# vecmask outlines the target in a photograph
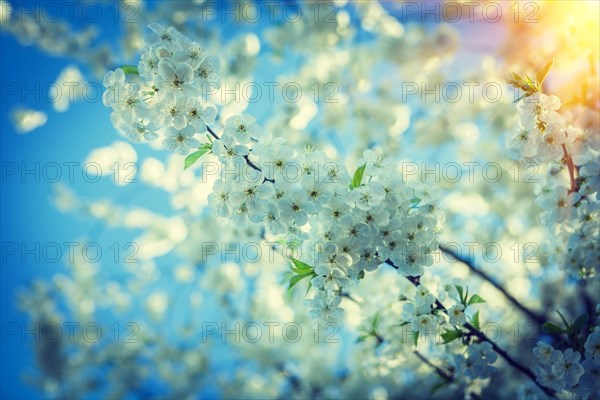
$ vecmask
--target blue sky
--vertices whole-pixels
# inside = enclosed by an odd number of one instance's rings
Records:
[[[17,287],[28,284],[36,277],[49,277],[64,268],[62,262],[52,263],[44,262],[44,256],[37,263],[33,254],[22,259],[21,249],[33,249],[38,242],[41,248],[55,242],[61,247],[64,242],[75,241],[91,229],[94,221],[74,218],[55,209],[51,201],[51,195],[53,175],[51,163],[57,163],[65,180],[69,163],[76,162],[81,164],[89,151],[98,146],[109,144],[117,138],[109,120],[110,111],[102,105],[101,101],[92,103],[83,101],[73,104],[67,113],[61,114],[54,111],[50,102],[31,93],[23,100],[19,94],[11,95],[8,89],[12,83],[32,90],[38,82],[42,88],[54,82],[61,71],[70,61],[63,58],[48,56],[32,46],[22,46],[10,35],[3,33],[0,37],[0,79],[2,87],[2,102],[0,106],[0,149],[2,168],[2,194],[0,202],[2,257],[0,280],[2,333],[6,332],[8,325],[26,323],[25,316],[16,309],[15,300]],[[21,376],[33,362],[33,354],[30,350],[33,338],[29,337],[25,342],[16,336],[2,337],[1,380],[1,398],[37,398],[41,395],[22,382]],[[45,125],[27,134],[18,134],[10,121],[10,113],[16,106],[25,106],[45,112],[49,118]],[[81,176],[81,168],[75,168],[74,188],[92,194],[100,191],[105,182],[94,184],[85,181]],[[17,245],[19,254],[9,255],[4,251]],[[25,169],[40,173],[21,174]]]

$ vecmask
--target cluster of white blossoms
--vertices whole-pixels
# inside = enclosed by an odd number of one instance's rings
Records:
[[[473,343],[469,345],[466,354],[462,355],[453,355],[451,362],[455,369],[454,372],[455,375],[464,379],[468,382],[471,380],[480,379],[488,379],[497,368],[491,365],[494,364],[498,358],[497,354],[493,349],[491,344],[487,342],[481,342],[479,343]]]
[[[597,222],[600,217],[600,204],[597,199],[600,186],[600,162],[598,161],[600,149],[600,139],[599,132],[586,130],[572,125],[558,111],[562,103],[558,97],[537,92],[521,99],[517,107],[520,118],[516,132],[507,142],[510,157],[528,163],[547,164],[547,173],[545,184],[541,185],[536,202],[543,208],[540,219],[558,239],[566,243],[566,257],[557,261],[566,264],[566,268],[574,274],[584,277],[592,276],[599,273],[598,268],[600,264],[600,228]]]
[[[579,351],[567,348],[563,351],[558,350],[550,345],[539,341],[533,351],[534,356],[538,361],[535,371],[538,381],[545,386],[549,387],[560,393],[562,391],[571,393],[579,398],[591,398],[600,388],[600,332],[596,332],[589,335],[582,349],[585,359]]]
[[[238,224],[253,222],[262,224],[268,237],[279,237],[287,243],[302,243],[298,250],[300,261],[295,259],[297,279],[309,278],[316,294],[311,301],[313,316],[332,321],[341,315],[341,295],[344,290],[387,261],[394,264],[404,276],[420,276],[433,261],[432,252],[437,249],[436,237],[439,213],[434,204],[423,199],[428,195],[405,184],[399,176],[388,173],[394,168],[390,161],[380,159],[376,153],[369,150],[365,151],[362,163],[352,179],[342,163],[329,160],[323,152],[309,149],[301,153],[286,145],[284,139],[272,137],[262,131],[251,116],[241,115],[227,119],[222,137],[213,143],[213,152],[223,164],[222,178],[216,181],[208,201],[220,216],[230,218]]]
[[[216,108],[203,101],[207,92],[219,87],[220,61],[218,57],[206,55],[203,47],[171,27],[166,28],[157,24],[150,24],[151,33],[141,54],[141,58],[137,67],[127,66],[107,73],[103,83],[106,89],[103,95],[104,105],[112,107],[111,120],[120,133],[133,142],[152,141],[161,137],[163,146],[168,150],[184,155],[188,154],[190,150],[201,146],[197,136],[207,131],[206,125],[212,123],[216,116]],[[139,75],[139,79],[127,79],[126,72],[134,76]]]
[[[540,217],[552,236],[550,247],[554,246],[557,257],[552,261],[564,266],[567,272],[583,280],[597,277],[600,270],[600,204],[598,196],[600,189],[600,133],[594,123],[587,129],[576,126],[574,120],[558,113],[562,103],[558,97],[540,92],[544,74],[537,81],[524,84],[519,75],[513,75],[513,84],[528,92],[517,106],[519,117],[517,132],[507,142],[510,157],[528,163],[542,164],[547,173],[538,188],[536,203],[543,208]],[[560,313],[564,328],[547,321],[542,327],[545,332],[554,335],[557,340],[551,345],[540,341],[532,351],[538,362],[535,371],[537,381],[542,385],[555,391],[558,395],[573,398],[593,398],[600,387],[600,333],[598,329],[597,319],[600,314],[600,305],[596,305],[596,315],[591,310],[591,303],[598,300],[582,291],[581,296],[588,304],[587,310],[570,325]],[[585,118],[571,115],[580,123],[585,123]]]
[[[252,115],[234,115],[226,120],[220,135],[210,128],[209,132],[215,139],[211,151],[222,163],[221,177],[215,183],[208,200],[219,216],[229,218],[237,224],[262,223],[267,235],[282,235],[286,243],[302,243],[300,258],[306,267],[299,276],[309,277],[316,293],[311,302],[314,316],[332,320],[339,316],[342,290],[385,262],[393,263],[401,275],[420,276],[433,262],[432,254],[438,245],[436,237],[440,215],[427,190],[411,187],[404,182],[400,174],[394,174],[395,167],[392,160],[381,159],[376,152],[367,150],[352,178],[342,163],[329,160],[324,152],[311,149],[300,152],[287,145],[284,139],[265,133]],[[111,119],[116,128],[131,141],[153,140],[162,135],[165,148],[184,155],[201,145],[195,136],[206,131],[217,115],[215,108],[201,103],[206,85],[218,85],[219,58],[204,56],[203,48],[174,29],[151,24],[152,31],[138,67],[141,82],[127,82],[123,69],[109,72],[105,78],[104,103],[113,108]]]

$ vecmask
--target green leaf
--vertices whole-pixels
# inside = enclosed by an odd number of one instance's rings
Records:
[[[469,305],[480,303],[485,303],[486,301],[478,295],[476,294],[475,294],[469,299],[468,304]]]
[[[312,272],[308,272],[310,273],[301,274],[292,276],[290,280],[290,284],[289,285],[288,290],[290,290],[299,282],[304,279],[308,277],[311,277],[315,274]]]
[[[311,273],[314,269],[314,267],[299,260],[292,258],[292,261],[294,266],[298,271],[305,272],[311,271]]]
[[[359,280],[364,279],[365,275],[365,274],[364,270],[362,270],[358,273],[357,278]]]
[[[464,300],[463,297],[463,290],[462,286],[457,285],[455,286],[459,295],[460,302],[464,304],[466,300]],[[464,298],[466,299],[466,297]]]
[[[312,281],[309,281],[307,288],[307,290],[305,294],[305,296],[307,296],[309,292],[312,287]]]
[[[372,330],[375,331],[377,327],[378,322],[379,322],[381,312],[377,312],[372,322]]]
[[[554,63],[554,59],[553,59],[550,61],[536,72],[536,77],[537,83],[540,87],[541,86],[545,79],[548,73],[552,67]]]
[[[137,66],[133,65],[124,65],[120,67],[123,71],[125,74],[138,75],[139,75],[139,72]]]
[[[568,328],[570,325],[567,321],[566,319],[559,310],[556,310],[562,320],[562,321],[564,324],[565,328]]]
[[[413,340],[415,347],[417,346],[419,335],[419,331],[417,331],[413,333]]]
[[[550,334],[558,334],[565,333],[563,329],[557,325],[551,322],[545,322],[542,326],[543,333],[544,332]]]
[[[185,159],[184,164],[184,170],[189,168],[191,166],[200,158],[210,150],[210,149],[207,148],[203,146],[197,151],[188,155]]]
[[[573,327],[573,333],[577,334],[578,333],[579,333],[588,322],[589,318],[588,314],[583,314],[577,318],[573,324],[572,329]]]
[[[354,174],[352,181],[352,188],[356,188],[360,186],[362,181],[366,166],[366,163],[359,167],[358,167]]]
[[[314,267],[299,260],[292,258],[292,263],[291,270],[296,274],[291,277],[289,286],[287,290],[291,290],[298,282],[308,277],[311,278],[315,276]],[[309,284],[306,293],[308,294],[312,286],[312,284],[309,280]]]
[[[451,330],[447,330],[441,334],[442,339],[444,340],[443,344],[447,344],[459,338],[463,335],[462,331],[455,329]]]
[[[480,329],[479,313],[479,309],[473,316],[473,326],[478,329]]]

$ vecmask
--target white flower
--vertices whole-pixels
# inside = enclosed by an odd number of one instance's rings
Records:
[[[514,160],[519,160],[524,157],[527,158],[534,158],[537,154],[537,149],[541,136],[540,132],[536,129],[530,129],[523,127],[519,121],[517,132],[507,140],[506,145],[509,157]]]
[[[129,123],[142,118],[148,117],[149,108],[146,102],[142,99],[141,94],[137,89],[136,85],[130,84],[125,84],[118,89],[118,93],[115,93],[115,102],[113,105],[114,113],[117,114],[119,119]]]
[[[179,91],[185,91],[183,92],[190,95],[199,94],[199,90],[193,88],[190,84],[194,79],[194,72],[190,65],[185,63],[178,63],[174,65],[170,62],[165,60],[161,60],[158,65],[159,73],[156,79],[156,85],[160,90]]]
[[[175,28],[171,27],[164,27],[156,23],[148,24],[148,27],[152,32],[148,34],[145,40],[148,45],[154,46],[163,45],[172,46],[176,44],[177,40],[180,40],[181,35]]]
[[[338,306],[341,302],[341,297],[337,296],[330,296],[327,291],[320,290],[314,298],[310,302],[311,308],[310,315],[314,318],[320,318],[326,321],[336,321],[341,317],[343,310]]]
[[[158,65],[160,60],[156,53],[149,47],[145,47],[142,51],[140,60],[138,64],[138,71],[140,76],[145,79],[150,80],[154,80],[158,74]]]
[[[424,273],[423,266],[429,266],[433,264],[433,257],[431,253],[431,249],[429,247],[422,244],[412,243],[405,243],[400,245],[398,250],[390,255],[390,259],[398,268],[397,272],[404,276],[419,276]]]
[[[401,230],[403,222],[400,218],[396,217],[390,219],[388,223],[383,226],[379,227],[379,233],[378,235],[381,241],[386,245],[391,241],[395,240],[402,236],[402,232]]]
[[[119,96],[119,92],[122,88],[125,82],[125,74],[122,69],[118,68],[116,70],[107,72],[103,80],[103,85],[107,90],[103,94],[103,104],[106,106],[112,106],[117,100]]]
[[[357,208],[365,211],[377,206],[382,202],[386,195],[382,185],[374,181],[372,181],[360,186],[349,192],[348,199],[350,202],[355,203]]]
[[[472,377],[484,378],[489,376],[493,369],[489,366],[496,361],[498,357],[491,344],[487,342],[483,342],[479,343],[475,343],[468,346],[468,363],[471,367],[469,370]]]
[[[230,197],[233,204],[238,205],[244,203],[252,211],[258,210],[258,206],[268,198],[272,196],[274,190],[273,185],[269,182],[262,182],[262,175],[260,175],[260,179],[257,181],[253,179],[251,181],[247,179],[244,180],[238,185],[237,190],[232,193]]]
[[[528,128],[533,128],[537,125],[537,120],[547,123],[553,122],[557,119],[557,115],[556,111],[560,108],[561,104],[560,99],[556,96],[551,95],[551,96],[541,93],[536,93],[523,99],[517,104],[517,109],[521,117],[522,125]]]
[[[130,141],[135,143],[142,142],[144,139],[148,141],[152,141],[158,138],[158,134],[153,130],[149,129],[151,127],[143,122],[137,122],[129,123],[122,121],[115,123],[115,125],[121,134],[122,134]]]
[[[410,244],[414,244],[420,246],[424,245],[432,240],[431,233],[427,229],[426,231],[427,226],[426,221],[422,217],[414,215],[405,218],[402,223],[401,237]]]
[[[321,181],[317,181],[317,176],[313,175],[304,175],[301,180],[301,184],[303,189],[305,190],[310,201],[312,201],[315,205],[319,209],[329,202],[331,198],[333,193],[329,186]]]
[[[336,268],[346,272],[353,262],[352,258],[349,254],[342,252],[336,244],[332,242],[328,242],[324,244],[319,246],[318,251],[316,255],[315,262],[318,264],[323,264],[331,268]]]
[[[553,191],[538,199],[537,201],[542,207],[546,209],[550,220],[556,222],[563,222],[574,213],[574,206],[581,197],[578,193],[569,193],[568,189],[562,186],[556,186]]]
[[[388,173],[390,171],[394,170],[393,159],[385,158],[381,155],[370,149],[368,149],[363,152],[363,158],[359,159],[357,164],[360,165],[366,164],[365,171],[365,175],[374,176]]]
[[[592,161],[582,165],[579,171],[579,177],[581,182],[580,187],[580,193],[583,195],[590,195],[596,193],[600,191],[600,162],[596,161]]]
[[[548,160],[558,160],[562,158],[564,153],[562,146],[565,143],[566,137],[563,131],[556,125],[552,124],[547,127],[538,144],[537,154],[541,157]]]
[[[189,42],[183,43],[181,48],[175,52],[173,56],[173,60],[177,63],[185,63],[191,66],[191,68],[195,70],[199,68],[205,57],[205,53],[204,49],[200,44],[190,41]]]
[[[600,362],[600,332],[596,332],[589,335],[584,346],[585,348],[585,354],[586,358],[593,358],[596,362]]]
[[[194,71],[194,75],[198,82],[201,88],[207,88],[206,86],[212,85],[217,88],[220,86],[219,78],[220,66],[220,58],[213,56],[206,56],[198,68]]]
[[[591,394],[597,392],[600,388],[600,363],[592,359],[587,359],[583,361],[582,365],[584,369],[584,373],[581,377],[577,386],[576,391],[577,395],[581,398],[587,398]]]
[[[350,207],[346,202],[342,201],[338,198],[331,198],[333,199],[323,206],[320,213],[325,220],[330,220],[337,221],[347,213]]]
[[[434,304],[436,299],[434,295],[430,293],[428,289],[424,285],[420,285],[417,289],[415,299],[415,303],[417,307],[417,314],[427,314],[431,312],[433,304]]]
[[[356,219],[369,225],[374,228],[383,229],[380,227],[386,227],[389,221],[389,212],[382,207],[376,207],[378,208],[373,208],[367,211],[355,210]]]
[[[557,358],[552,364],[552,372],[558,376],[563,378],[565,382],[568,386],[573,386],[578,383],[579,379],[584,372],[583,368],[579,362],[581,358],[580,353],[569,348],[563,353],[558,353]]]
[[[600,228],[596,222],[600,220],[600,203],[587,201],[582,201],[578,207],[577,212],[577,218],[581,223],[581,230],[583,234],[588,235],[594,235]]]
[[[273,179],[281,184],[297,182],[296,173],[298,165],[294,165],[294,150],[288,146],[281,145],[281,142],[275,140],[272,144],[262,145],[260,141],[253,149],[253,153],[259,157],[259,164],[262,171],[268,179]]]
[[[317,275],[311,281],[314,287],[327,290],[329,292],[337,291],[343,287],[347,287],[350,283],[350,279],[346,275],[341,269],[324,265],[318,265],[314,271]]]
[[[414,317],[411,321],[418,332],[422,335],[427,335],[436,331],[436,321],[432,315],[428,314],[424,314],[422,315],[418,315]]]
[[[244,226],[248,221],[251,215],[252,215],[246,203],[241,203],[241,204],[232,208],[231,219],[233,223]]]
[[[553,372],[552,369],[546,369],[538,366],[534,369],[537,377],[537,381],[544,386],[552,389],[556,391],[560,391],[564,388],[565,384],[563,377]]]
[[[547,344],[540,341],[536,345],[533,350],[534,355],[539,361],[542,365],[549,364],[551,360],[554,351],[553,347]]]
[[[213,185],[212,191],[208,196],[208,201],[212,208],[216,210],[218,215],[222,217],[227,217],[230,215],[232,206],[231,202],[230,197],[232,190],[231,186],[227,183],[220,180],[216,180]]]
[[[374,237],[372,228],[368,225],[362,222],[355,220],[352,214],[347,214],[340,219],[338,238],[346,238],[355,246],[361,247],[368,246]]]
[[[308,214],[315,211],[314,203],[311,202],[307,197],[305,192],[299,189],[295,189],[290,192],[287,197],[280,199],[277,205],[279,206],[282,221],[287,224],[295,223],[298,226],[304,226],[308,221]]]
[[[341,186],[345,188],[350,180],[349,175],[344,165],[340,163],[331,161],[326,163],[319,163],[321,170],[321,175],[319,175],[323,177],[323,182],[329,184],[336,183]]]
[[[364,247],[357,252],[360,258],[357,264],[356,263],[356,268],[359,270],[373,271],[377,269],[382,262],[382,260],[376,254],[375,248],[369,247]]]
[[[213,142],[212,149],[213,153],[218,157],[221,162],[228,166],[235,166],[236,171],[241,171],[242,168],[247,168],[245,158],[243,157],[249,155],[249,150],[245,145],[235,144],[232,138],[224,135],[220,140],[216,140]]]
[[[204,132],[206,129],[206,125],[211,125],[214,121],[217,115],[217,111],[215,107],[211,106],[204,106],[197,97],[192,97],[187,100],[184,109],[184,111],[189,124],[190,124],[197,128],[198,132]]]
[[[246,114],[241,115],[236,115],[229,118],[225,121],[224,132],[223,136],[231,136],[241,144],[247,144],[253,139],[261,139],[262,129],[256,122],[255,118]]]
[[[463,304],[458,303],[451,307],[448,311],[449,320],[450,324],[458,325],[462,325],[466,323],[466,317],[464,313],[465,308]]]
[[[171,125],[177,129],[182,129],[187,125],[186,112],[186,99],[183,97],[178,97],[174,92],[166,92],[162,91],[157,97],[157,101],[155,105],[154,116],[157,125]]]
[[[192,148],[197,148],[200,146],[200,142],[194,138],[195,130],[190,126],[182,129],[177,129],[173,127],[168,128],[166,132],[166,137],[163,141],[163,145],[167,150],[174,151],[181,155],[187,155]]]
[[[286,232],[286,228],[284,224],[280,221],[280,213],[278,208],[272,203],[264,201],[266,202],[261,203],[261,207],[262,213],[256,213],[250,216],[251,221],[258,223],[262,223],[264,225],[268,232],[274,235],[284,234]]]

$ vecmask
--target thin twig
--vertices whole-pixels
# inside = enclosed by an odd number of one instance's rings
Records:
[[[435,370],[436,374],[444,380],[449,383],[455,382],[455,379],[453,375],[443,370],[439,367],[434,364],[428,359],[415,349],[414,353],[421,361],[430,367]],[[476,400],[481,400],[481,398],[477,393],[469,392],[471,397]]]
[[[440,377],[448,382],[454,382],[454,378],[453,375],[443,370],[439,367],[435,365],[418,351],[414,349],[414,354],[423,362],[430,367],[435,370],[435,371]]]
[[[509,302],[510,302],[529,318],[534,321],[540,326],[549,319],[545,317],[545,316],[529,309],[525,306],[505,289],[503,286],[498,283],[489,275],[479,268],[475,266],[473,262],[465,258],[460,256],[455,252],[449,248],[442,245],[438,246],[442,252],[450,256],[468,267],[470,271],[489,283],[506,297]]]
[[[579,184],[575,176],[575,167],[573,161],[566,148],[565,144],[562,144],[562,147],[564,155],[564,161],[567,166],[569,174],[570,184],[569,193],[574,193],[579,191]]]

